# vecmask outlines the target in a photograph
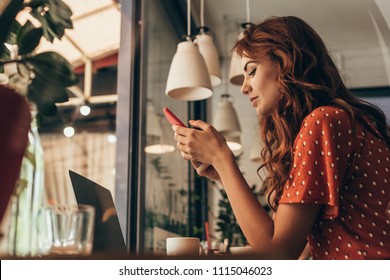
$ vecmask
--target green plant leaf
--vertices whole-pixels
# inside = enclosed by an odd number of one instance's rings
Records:
[[[51,116],[56,115],[57,109],[54,103],[61,103],[68,100],[68,94],[65,88],[75,84],[78,82],[78,78],[72,70],[71,66],[67,60],[57,53],[53,52],[45,52],[32,57],[25,58],[24,61],[32,67],[35,77],[29,86],[29,90],[28,95],[29,99],[36,103],[39,113],[44,115]]]
[[[16,91],[20,94],[24,96],[26,96],[27,95],[29,79],[20,75],[18,72],[9,75],[9,79],[8,86]]]
[[[43,0],[32,0],[24,5],[26,5],[26,6],[31,8],[34,9],[38,8],[39,7],[44,5],[47,1]]]
[[[73,25],[71,19],[70,19],[73,13],[69,6],[62,1],[54,0],[49,0],[50,6],[49,15],[51,20],[58,25],[59,25],[65,28],[72,29]]]
[[[33,101],[37,106],[39,116],[40,115],[51,116],[55,116],[57,113],[57,108],[55,103],[58,103],[54,100],[63,100],[67,98],[67,91],[63,88],[55,88],[55,90],[51,90],[47,87],[42,88],[38,87],[34,84],[35,85],[30,85],[28,94],[29,100]]]
[[[16,45],[17,43],[17,37],[19,33],[22,28],[21,24],[17,21],[15,19],[11,26],[6,43],[13,45]]]
[[[19,48],[19,51],[18,51],[20,55],[24,55],[29,53],[33,51],[38,45],[43,34],[43,32],[42,28],[34,28],[34,27],[30,21],[27,21],[20,31],[18,36],[17,37],[17,44]]]
[[[60,87],[47,84],[43,82],[38,78],[35,78],[31,83],[29,86],[29,98],[35,102],[38,103],[60,103],[68,101],[68,93],[64,87]]]
[[[11,54],[9,50],[6,46],[5,44],[0,44],[0,59],[7,60],[11,58]]]
[[[39,20],[42,25],[43,33],[43,35],[48,41],[53,42],[55,33],[49,28],[48,23],[45,17],[40,14],[37,10],[33,10],[30,14],[38,20]]]
[[[21,63],[17,63],[17,70],[19,75],[23,77],[29,77],[30,73],[30,71],[26,66],[25,64]]]
[[[23,4],[24,0],[8,0],[8,4],[3,4],[4,9],[0,11],[0,43],[4,43],[7,39],[12,25],[16,16],[23,6]]]
[[[48,83],[40,77],[34,77],[36,78],[32,79],[29,85],[31,87],[40,91],[52,91],[67,90],[65,89],[68,88],[58,84],[52,84]],[[61,99],[58,95],[54,100],[51,96],[53,95],[49,94],[48,97],[44,97],[48,99],[48,100],[52,100],[56,102],[57,103],[68,101],[68,98],[61,97]]]
[[[57,53],[53,52],[45,52],[32,57],[24,59],[33,66],[33,70],[36,76],[40,81],[44,83],[52,86],[63,87],[68,87],[77,84],[78,78],[75,73],[74,73],[70,64],[67,60]]]
[[[56,0],[47,0],[43,1],[34,1],[33,5],[30,5],[33,9],[30,14],[41,22],[43,31],[43,35],[48,41],[53,42],[54,38],[61,39],[65,33],[65,29],[72,29],[73,25],[71,20],[72,12],[70,8],[62,1]],[[41,3],[41,5],[37,4]]]
[[[0,44],[0,60],[9,60],[11,56],[11,54],[9,50],[4,44]],[[2,65],[0,65],[0,73],[3,73],[4,71],[4,66]]]

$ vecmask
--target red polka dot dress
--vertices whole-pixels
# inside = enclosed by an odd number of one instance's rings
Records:
[[[379,139],[356,121],[354,132],[348,114],[340,109],[328,106],[324,106],[316,109],[304,119],[302,126],[294,143],[294,158],[292,168],[279,203],[308,203],[323,204],[322,211],[319,215],[308,236],[313,259],[390,259],[390,213],[386,210],[390,199],[390,151],[385,142]]]

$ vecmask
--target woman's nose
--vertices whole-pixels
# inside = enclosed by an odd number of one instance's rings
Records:
[[[250,93],[251,89],[250,85],[248,83],[246,80],[246,78],[245,78],[241,87],[241,93],[245,95],[248,95]]]

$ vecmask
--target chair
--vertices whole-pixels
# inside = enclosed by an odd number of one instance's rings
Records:
[[[22,161],[28,142],[28,134],[31,122],[31,116],[29,104],[23,96],[10,89],[0,85],[0,221],[2,220],[19,175]]]

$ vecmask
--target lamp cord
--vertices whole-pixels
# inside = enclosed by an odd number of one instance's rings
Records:
[[[191,37],[191,0],[187,0],[187,39]]]
[[[224,59],[225,65],[224,73],[225,77],[223,80],[224,80],[225,88],[225,93],[227,93],[229,88],[229,67],[228,60],[226,59]],[[225,53],[228,54],[229,54],[228,45],[228,38],[229,30],[226,30],[224,35],[224,41]],[[224,26],[228,26],[228,19],[226,15],[223,16]]]
[[[250,7],[249,2],[249,0],[246,0],[246,22],[249,23],[250,21],[250,10],[249,5]]]
[[[204,26],[204,0],[201,0],[200,7],[200,25],[202,29]]]

